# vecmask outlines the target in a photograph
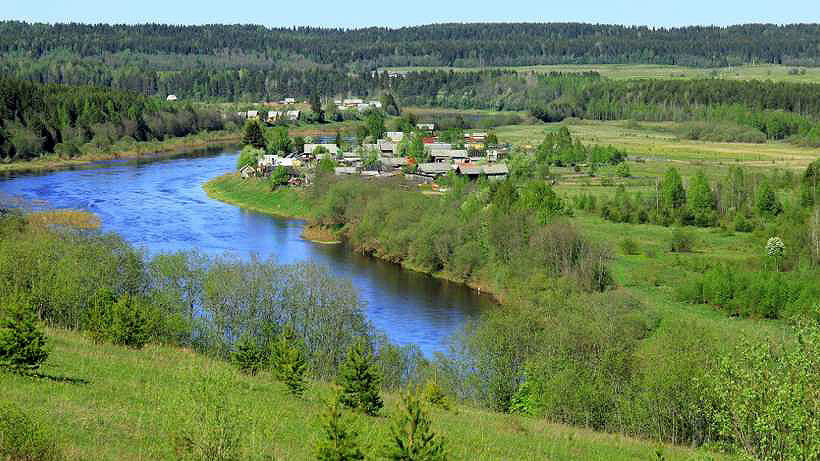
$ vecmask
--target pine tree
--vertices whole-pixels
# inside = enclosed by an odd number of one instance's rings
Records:
[[[343,388],[340,401],[344,406],[361,411],[368,415],[373,416],[377,415],[383,406],[383,401],[379,394],[380,376],[375,368],[369,348],[364,339],[360,338],[351,347],[345,362],[342,366],[338,380],[338,384]]]
[[[252,336],[245,333],[237,342],[231,357],[232,361],[236,364],[241,372],[255,376],[266,364],[268,358],[267,354],[264,350]]]
[[[714,211],[715,207],[715,198],[704,173],[700,170],[693,179],[687,195],[690,208],[694,216],[696,224],[703,227],[709,226],[713,224],[716,216]]]
[[[0,311],[0,368],[5,368],[17,372],[28,372],[37,370],[49,355],[46,345],[46,337],[39,324],[37,316],[33,308],[25,303],[13,302]]]
[[[292,328],[288,326],[284,330],[274,342],[271,347],[271,362],[274,374],[277,379],[286,385],[291,394],[298,396],[302,396],[306,388],[307,361],[303,351],[301,345]]]
[[[243,145],[249,145],[259,149],[266,149],[266,141],[260,124],[258,120],[247,120],[243,128],[241,141]]]
[[[431,421],[424,411],[418,398],[411,394],[407,394],[403,400],[403,413],[395,422],[391,430],[391,438],[384,448],[383,456],[388,460],[399,461],[445,461],[447,457],[442,440],[431,430]]]
[[[344,417],[339,400],[340,395],[336,395],[334,399],[329,404],[323,419],[323,428],[327,439],[320,441],[317,447],[317,460],[322,461],[343,461],[364,460],[364,455],[359,447],[356,439],[358,435],[356,431]]]

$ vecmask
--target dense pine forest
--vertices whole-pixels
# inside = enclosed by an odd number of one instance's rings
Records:
[[[166,54],[220,56],[262,65],[270,61],[290,61],[301,59],[314,63],[367,70],[386,65],[429,65],[462,66],[554,64],[565,63],[647,63],[698,66],[732,65],[747,63],[771,63],[795,65],[820,65],[820,50],[817,46],[820,24],[776,26],[751,24],[726,27],[708,27],[658,28],[570,23],[440,24],[400,28],[328,29],[308,27],[274,28],[252,25],[225,25],[181,26],[152,24],[138,25],[29,24],[21,22],[0,23],[0,52],[39,58],[54,52],[64,51],[82,58],[124,52],[158,55]]]
[[[0,77],[0,158],[23,160],[33,158],[46,153],[58,153],[65,157],[73,157],[90,148],[105,149],[122,140],[133,142],[179,137],[198,132],[224,129],[229,120],[217,111],[195,107],[189,104],[177,105],[131,92],[84,86],[44,85]]]

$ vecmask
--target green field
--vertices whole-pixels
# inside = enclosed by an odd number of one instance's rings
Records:
[[[231,421],[241,426],[243,459],[314,460],[314,446],[321,434],[319,417],[332,391],[330,385],[313,383],[303,399],[293,397],[267,373],[251,377],[239,374],[229,365],[183,349],[151,345],[140,351],[109,345],[95,345],[77,333],[52,329],[48,331],[54,350],[38,378],[0,373],[2,397],[34,410],[49,422],[68,460],[142,460],[175,459],[175,439],[182,431],[191,430],[201,436],[217,428],[207,426],[208,417],[202,416],[222,399]],[[675,459],[723,459],[716,454],[548,423],[538,419],[498,414],[461,406],[448,411],[432,410],[433,428],[443,436],[452,459],[464,460],[491,459],[573,460],[578,459],[620,460]],[[398,396],[387,394],[385,409],[381,417],[353,416],[369,460],[373,458],[388,436],[390,417],[396,410]],[[202,395],[212,399],[203,403]]]
[[[636,79],[685,79],[715,77],[733,80],[765,80],[810,83],[820,83],[820,68],[814,67],[800,68],[800,74],[790,75],[790,70],[797,67],[778,65],[748,65],[710,69],[668,65],[630,64],[600,64],[598,65],[548,65],[503,67],[465,68],[435,67],[391,67],[380,69],[380,71],[386,70],[403,72],[425,70],[452,70],[460,72],[465,72],[481,70],[508,70],[522,72],[548,73],[553,72],[575,73],[584,72],[597,72],[605,77],[617,80]]]

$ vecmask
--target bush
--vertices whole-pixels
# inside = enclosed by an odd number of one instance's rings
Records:
[[[800,460],[817,459],[820,455],[820,408],[817,403],[820,392],[820,329],[816,325],[800,329],[796,340],[779,349],[765,343],[748,345],[737,350],[735,354],[722,356],[718,368],[711,374],[711,384],[706,393],[711,404],[704,407],[704,412],[721,440],[735,446],[752,458],[764,460]]]
[[[631,238],[627,237],[620,242],[621,249],[623,250],[624,254],[629,255],[633,255],[638,254],[638,250],[637,243],[633,240]]]
[[[242,458],[242,432],[243,422],[238,410],[231,407],[226,400],[229,385],[224,376],[204,376],[198,388],[193,389],[194,402],[191,403],[199,410],[182,430],[175,435],[174,439],[175,459],[182,461],[239,461],[247,458]]]
[[[14,404],[7,402],[0,402],[0,459],[11,461],[54,461],[63,459],[63,455],[51,431],[39,418],[32,415],[29,410],[25,410]]]
[[[669,242],[669,247],[670,251],[679,253],[690,252],[693,250],[695,243],[695,238],[693,234],[682,229],[675,229]]]
[[[28,372],[37,370],[49,355],[46,345],[46,336],[38,324],[38,318],[33,308],[22,302],[16,301],[8,304],[0,311],[0,367],[17,372]]]

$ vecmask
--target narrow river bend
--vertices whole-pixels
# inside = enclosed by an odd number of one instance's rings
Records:
[[[201,186],[206,180],[234,170],[237,152],[230,150],[216,153],[196,153],[171,159],[157,159],[149,162],[113,161],[76,169],[38,174],[19,174],[0,177],[0,193],[46,202],[47,207],[83,209],[94,212],[101,218],[103,230],[118,233],[135,246],[145,248],[149,254],[194,249],[213,255],[228,253],[244,257],[256,254],[263,258],[272,257],[279,263],[309,261],[328,266],[334,274],[351,280],[365,303],[366,315],[375,326],[398,344],[417,344],[427,356],[436,351],[446,351],[448,339],[481,310],[493,304],[490,299],[464,286],[405,270],[396,265],[356,254],[341,245],[321,245],[301,239],[302,222],[274,217],[249,211],[208,198]]]

